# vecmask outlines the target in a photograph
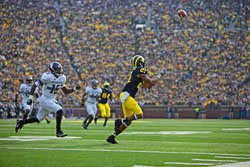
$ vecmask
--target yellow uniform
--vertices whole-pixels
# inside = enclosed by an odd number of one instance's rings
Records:
[[[142,110],[138,104],[134,99],[135,96],[140,86],[143,82],[143,80],[142,79],[137,77],[137,74],[146,74],[147,72],[143,67],[139,66],[138,67],[134,67],[134,68],[130,75],[128,82],[123,89],[122,93],[120,95],[120,100],[122,100],[122,96],[123,98],[125,92],[128,92],[129,94],[128,98],[122,104],[123,111],[124,115],[125,118],[130,116],[135,113],[136,115],[143,114]]]
[[[101,113],[101,117],[104,117],[109,118],[111,116],[110,112],[110,108],[108,102],[107,104],[107,100],[112,96],[112,91],[110,90],[102,89],[101,99],[99,101],[98,105]]]

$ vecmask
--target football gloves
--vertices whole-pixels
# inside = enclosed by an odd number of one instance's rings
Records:
[[[73,89],[78,90],[80,90],[82,88],[78,85]]]
[[[32,104],[33,96],[34,95],[30,95],[28,101],[27,99],[27,104],[30,105]]]
[[[32,103],[32,99],[28,99],[27,102],[28,105],[31,105]]]
[[[160,78],[166,74],[166,70],[164,69],[162,69],[158,71],[157,77]]]

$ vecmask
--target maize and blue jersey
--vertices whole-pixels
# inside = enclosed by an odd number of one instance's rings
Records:
[[[112,90],[110,89],[107,90],[103,88],[102,91],[100,98],[99,103],[106,104],[109,98],[112,97]]]
[[[132,73],[131,71],[129,79],[127,83],[123,89],[122,91],[125,92],[125,91],[129,93],[131,97],[132,96],[134,98],[136,94],[137,93],[140,86],[143,82],[143,80],[142,79],[137,77],[138,74],[147,74],[147,73],[146,69],[140,66],[133,68]]]

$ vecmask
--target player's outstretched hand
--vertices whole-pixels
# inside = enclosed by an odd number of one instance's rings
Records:
[[[166,70],[164,69],[162,69],[158,71],[157,77],[159,77],[159,78],[165,75],[166,74]]]

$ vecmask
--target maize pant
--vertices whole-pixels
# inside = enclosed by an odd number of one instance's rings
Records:
[[[111,116],[109,104],[107,102],[106,104],[98,103],[99,108],[101,113],[101,117],[105,118],[109,118]]]
[[[134,99],[134,98],[130,96],[124,101],[126,102],[122,103],[122,107],[124,115],[124,118],[128,117],[134,114],[135,113],[136,115],[143,114],[142,110],[138,104]],[[124,94],[124,93],[123,91],[120,95],[120,100],[121,100]]]

